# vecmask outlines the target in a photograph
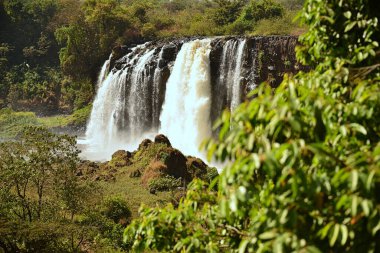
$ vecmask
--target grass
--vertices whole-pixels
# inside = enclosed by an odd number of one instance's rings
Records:
[[[70,127],[81,126],[85,125],[91,111],[91,104],[85,107],[76,111],[70,115],[63,115],[38,118],[34,112],[16,112],[8,108],[0,110],[0,140],[8,140],[16,137],[19,132],[26,126],[44,126],[48,128],[65,127]]]
[[[74,113],[70,115],[61,115],[49,117],[46,117],[38,118],[38,122],[48,128],[62,127],[73,126],[83,125],[86,124],[88,118],[89,118],[91,111],[91,105],[89,105],[85,107],[76,111],[74,111]]]
[[[172,199],[172,192],[158,192],[155,194],[151,194],[148,189],[141,185],[141,178],[130,178],[129,173],[123,172],[119,172],[116,177],[116,181],[112,182],[101,181],[97,183],[103,193],[103,197],[106,198],[110,196],[122,196],[127,202],[132,214],[132,218],[138,218],[138,211],[142,204],[151,207],[159,206],[163,206],[167,203]]]
[[[24,126],[33,125],[40,125],[34,112],[13,112],[12,110],[8,109],[3,109],[1,110],[0,111],[0,139],[9,139],[13,138],[21,131]]]

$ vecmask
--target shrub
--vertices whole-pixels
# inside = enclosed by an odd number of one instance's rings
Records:
[[[122,198],[117,196],[113,196],[115,197],[110,197],[105,200],[102,207],[102,213],[108,218],[114,221],[115,223],[119,223],[121,220],[125,220],[125,221],[129,219],[131,215],[131,212],[126,201]]]
[[[179,178],[177,179],[171,176],[165,175],[165,176],[157,178],[154,179],[149,182],[149,188],[152,192],[152,190],[159,191],[169,191],[182,186],[182,182],[181,178]]]

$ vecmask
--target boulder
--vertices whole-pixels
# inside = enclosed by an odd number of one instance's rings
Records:
[[[116,152],[112,155],[112,160],[111,160],[114,166],[119,167],[123,167],[131,165],[132,163],[131,161],[132,155],[129,151],[121,150],[120,150]]]
[[[112,159],[126,159],[124,160],[131,158],[132,156],[131,152],[123,150],[119,150],[117,151],[112,155]]]
[[[144,171],[142,175],[141,181],[144,186],[148,187],[150,182],[155,179],[159,178],[167,174],[167,169],[168,169],[166,165],[160,161],[154,161],[149,164],[149,165]]]
[[[178,150],[173,148],[167,148],[167,149],[160,151],[157,155],[155,160],[158,161],[162,162],[167,168],[165,172],[165,174],[172,176],[176,178],[181,178],[188,182],[191,180],[191,177],[187,170],[186,162],[187,160],[185,156]]]
[[[208,166],[200,159],[195,157],[189,156],[187,158],[186,164],[188,172],[190,173],[192,178],[203,178],[203,177],[207,172],[207,170]]]
[[[152,142],[150,139],[146,139],[144,140],[140,143],[140,144],[138,148],[140,150],[145,148],[149,146]]]
[[[160,143],[165,144],[169,147],[171,147],[171,144],[169,140],[165,135],[161,134],[160,134],[156,136],[155,137],[154,142],[156,143]]]

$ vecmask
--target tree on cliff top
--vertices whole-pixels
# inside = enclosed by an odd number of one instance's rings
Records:
[[[171,206],[164,208],[142,208],[140,218],[133,222],[125,231],[124,239],[138,252],[148,248],[171,252],[326,252],[380,252],[380,138],[380,103],[379,14],[374,0],[307,0],[300,18],[311,28],[301,39],[302,44],[297,55],[301,61],[315,67],[310,73],[301,73],[293,78],[287,78],[274,92],[265,83],[253,92],[255,98],[242,104],[232,115],[225,113],[217,124],[220,129],[219,139],[210,141],[206,144],[209,154],[222,161],[233,160],[232,164],[225,168],[218,181],[219,192],[214,192],[203,183],[195,182],[177,209]]]

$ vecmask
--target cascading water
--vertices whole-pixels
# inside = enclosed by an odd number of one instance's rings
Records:
[[[129,123],[127,128],[130,135],[130,139],[135,139],[141,137],[143,133],[151,128],[152,124],[152,110],[151,106],[152,104],[150,101],[152,100],[151,93],[152,88],[151,86],[154,76],[154,71],[149,65],[152,59],[155,49],[147,51],[143,56],[139,58],[132,72],[131,76],[129,92],[127,103],[127,115]]]
[[[241,102],[241,84],[240,79],[245,46],[245,40],[228,40],[224,43],[219,70],[219,78],[213,81],[210,70],[210,55],[212,39],[190,41],[176,45],[152,46],[148,43],[134,48],[131,52],[122,58],[122,62],[105,77],[108,71],[111,57],[104,65],[100,74],[99,81],[103,80],[98,86],[98,92],[93,104],[93,108],[86,132],[85,149],[82,155],[87,159],[96,160],[102,160],[109,159],[112,153],[119,149],[134,149],[141,140],[159,133],[167,135],[174,147],[179,149],[186,154],[204,157],[198,150],[200,143],[206,138],[211,137],[211,107],[219,113],[226,107],[233,109]]]
[[[139,137],[144,133],[144,122],[150,119],[146,117],[149,113],[147,110],[148,82],[146,81],[150,78],[150,74],[145,70],[145,66],[151,58],[152,51],[145,52],[134,54],[139,50],[145,46],[139,46],[131,50],[133,51],[125,57],[129,61],[125,65],[123,69],[111,72],[99,87],[93,106],[86,132],[86,139],[83,143],[86,147],[82,155],[88,159],[105,160],[117,149],[125,148],[129,145],[134,145],[131,141],[134,136]]]
[[[108,60],[106,60],[101,69],[97,82],[97,88],[99,88],[103,83],[109,72],[110,65],[112,56],[112,54],[110,55]]]
[[[174,146],[178,148],[185,153],[199,156],[198,147],[203,140],[211,135],[210,108],[211,95],[210,78],[210,67],[209,54],[211,49],[210,44],[211,40],[207,39],[205,40],[197,40],[184,44],[178,55],[171,75],[168,81],[166,91],[165,100],[160,118],[161,125],[160,132],[168,136]]]
[[[241,85],[242,63],[243,59],[246,40],[228,40],[223,47],[220,70],[219,76],[216,84],[217,86],[217,90],[224,90],[224,94],[218,97],[217,100],[216,106],[223,107],[226,103],[230,109],[233,110],[241,103]],[[219,112],[225,108],[218,108]]]

